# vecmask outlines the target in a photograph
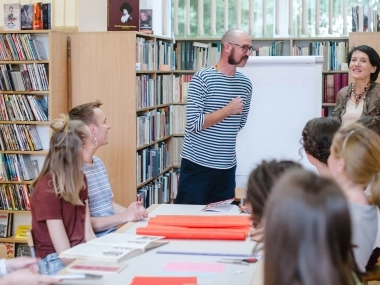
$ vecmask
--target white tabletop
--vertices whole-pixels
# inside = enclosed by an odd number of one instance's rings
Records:
[[[107,276],[104,280],[95,282],[98,284],[130,284],[134,276],[175,276],[180,273],[173,271],[164,271],[164,267],[170,264],[175,265],[182,263],[189,263],[192,269],[200,265],[210,266],[211,270],[202,272],[190,270],[188,276],[196,276],[199,285],[218,284],[237,284],[241,285],[250,284],[257,266],[256,262],[248,265],[217,263],[222,257],[218,256],[175,254],[158,254],[159,251],[169,251],[214,254],[239,254],[250,255],[256,243],[247,238],[245,241],[225,240],[184,240],[170,239],[168,244],[148,251],[140,255],[127,260],[128,266],[118,275]],[[224,215],[221,213],[216,213],[202,212],[201,210],[205,206],[192,205],[161,204],[149,213],[149,217],[163,214],[186,215]],[[135,223],[131,223],[124,227],[117,231],[136,234],[136,228],[147,225],[147,220]],[[239,215],[238,207],[235,212],[229,215]]]

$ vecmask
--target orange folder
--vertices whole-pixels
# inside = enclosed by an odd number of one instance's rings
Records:
[[[218,228],[241,227],[249,227],[251,223],[248,216],[233,216],[229,215],[217,216],[178,215],[177,215],[158,215],[149,219],[148,225],[154,225],[181,226],[185,227],[194,228]]]
[[[141,227],[136,229],[136,234],[145,235],[164,236],[169,239],[200,239],[223,240],[246,240],[248,228],[229,228],[225,229],[217,228],[197,228],[175,227],[169,226],[149,225],[146,227]]]
[[[133,278],[131,285],[197,285],[197,278],[195,277],[160,277],[156,276],[150,277],[146,276],[137,276]]]

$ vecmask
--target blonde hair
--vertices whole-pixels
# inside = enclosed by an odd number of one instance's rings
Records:
[[[380,169],[380,137],[373,131],[365,127],[358,123],[354,123],[340,128],[334,137],[332,144],[332,155],[338,158],[343,158],[345,163],[345,171],[350,180],[356,184],[367,185],[372,182],[371,190],[372,194],[371,202],[379,206],[380,206],[380,179],[379,175]]]
[[[68,116],[62,114],[59,119],[53,121],[50,126],[53,130],[53,134],[50,140],[50,147],[41,171],[33,186],[37,185],[39,180],[46,174],[51,173],[53,186],[56,196],[74,205],[84,205],[79,197],[79,193],[85,186],[84,175],[82,171],[82,166],[83,162],[82,155],[82,148],[83,140],[89,136],[89,131],[84,122],[76,120],[69,120]]]

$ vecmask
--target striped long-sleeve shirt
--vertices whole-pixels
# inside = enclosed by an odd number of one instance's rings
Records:
[[[202,166],[219,169],[227,169],[236,165],[236,140],[238,132],[243,128],[246,122],[250,106],[252,91],[252,85],[249,79],[240,72],[236,72],[234,76],[228,76],[217,71],[213,66],[197,72],[193,77],[189,86],[187,108],[187,120],[185,134],[184,145],[180,156]],[[202,127],[205,121],[205,114],[211,113],[226,106],[230,101],[239,96],[243,99],[243,111],[239,114],[231,115],[214,125],[202,131]]]

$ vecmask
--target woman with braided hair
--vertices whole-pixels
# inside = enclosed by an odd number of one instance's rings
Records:
[[[330,176],[329,171],[327,163],[328,158],[330,154],[330,147],[335,133],[337,132],[341,125],[338,121],[329,117],[313,118],[307,122],[302,132],[302,137],[300,141],[302,146],[305,150],[307,158],[312,165],[315,166],[319,174],[321,175]]]

